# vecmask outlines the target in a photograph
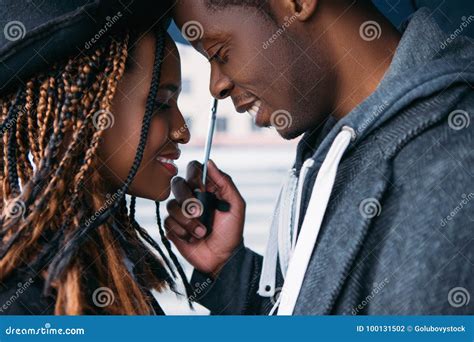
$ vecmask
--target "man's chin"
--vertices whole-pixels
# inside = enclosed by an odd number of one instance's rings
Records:
[[[303,134],[305,132],[301,130],[291,129],[291,127],[288,127],[290,128],[277,130],[278,133],[283,139],[288,140],[293,140],[297,138]]]

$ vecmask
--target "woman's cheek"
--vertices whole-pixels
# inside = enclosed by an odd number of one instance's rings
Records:
[[[153,151],[153,153],[159,153],[161,148],[168,142],[169,138],[169,126],[165,119],[158,116],[161,114],[157,114],[153,119],[151,123],[148,137],[147,148],[148,149]]]

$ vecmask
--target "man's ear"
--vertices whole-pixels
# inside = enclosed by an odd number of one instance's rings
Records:
[[[291,7],[294,14],[298,19],[300,21],[306,21],[312,17],[316,10],[319,1],[317,0],[289,0],[290,4]]]

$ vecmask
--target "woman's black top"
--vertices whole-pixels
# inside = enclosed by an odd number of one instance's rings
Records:
[[[44,282],[43,278],[38,276],[33,279],[25,273],[18,271],[11,275],[6,282],[0,282],[0,315],[54,315],[55,299],[53,296],[43,296],[43,290]],[[165,313],[155,300],[153,306],[156,315],[164,315]]]

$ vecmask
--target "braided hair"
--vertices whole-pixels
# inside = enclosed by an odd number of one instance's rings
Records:
[[[135,220],[135,197],[131,199],[129,209],[125,196],[140,166],[143,156],[159,84],[165,44],[165,32],[161,28],[156,31],[155,63],[139,143],[134,161],[127,178],[120,188],[112,195],[106,193],[103,180],[97,169],[97,153],[103,133],[99,123],[107,119],[118,84],[124,73],[129,52],[129,33],[120,33],[106,39],[96,48],[76,58],[72,58],[36,75],[13,94],[0,97],[0,137],[4,141],[0,152],[0,211],[0,281],[4,281],[19,270],[24,270],[32,277],[45,277],[44,293],[55,298],[55,314],[82,314],[97,313],[120,314],[149,314],[157,311],[157,303],[149,290],[162,290],[166,285],[175,291],[176,269],[183,280],[188,297],[191,288],[177,259],[163,233],[162,238],[167,254],[161,248]],[[98,302],[97,290],[107,288],[111,297],[106,306]],[[162,230],[157,204],[158,223],[160,234]]]

